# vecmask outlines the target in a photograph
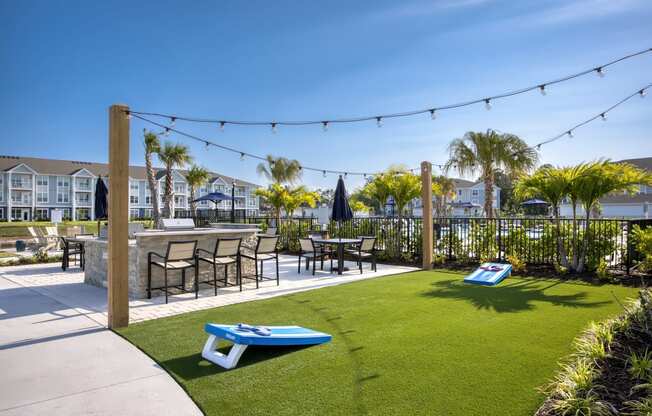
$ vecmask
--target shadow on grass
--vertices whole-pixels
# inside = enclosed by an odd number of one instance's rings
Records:
[[[531,310],[535,308],[534,302],[546,302],[558,306],[578,308],[593,308],[612,303],[610,301],[587,301],[587,292],[583,291],[567,294],[546,294],[544,291],[562,283],[554,280],[550,285],[542,287],[540,282],[522,280],[493,287],[476,286],[464,283],[458,280],[444,280],[432,283],[435,288],[425,292],[421,295],[427,297],[466,300],[479,310],[492,310],[498,312],[517,312]]]
[[[312,346],[308,345],[300,346],[277,346],[273,347],[259,346],[249,346],[240,359],[236,368],[229,370],[225,369],[202,358],[201,353],[198,353],[187,356],[175,358],[160,362],[164,367],[184,380],[191,380],[203,377],[222,373],[227,371],[232,372],[260,362],[270,360],[288,354],[302,350]],[[218,349],[220,353],[227,354],[231,346],[226,346]]]

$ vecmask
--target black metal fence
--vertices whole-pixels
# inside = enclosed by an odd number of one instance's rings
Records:
[[[529,264],[554,264],[559,262],[558,231],[569,259],[578,254],[576,249],[588,234],[586,252],[586,262],[589,269],[594,269],[602,260],[610,267],[629,271],[635,261],[641,258],[641,253],[637,253],[632,236],[633,225],[638,225],[643,228],[652,226],[652,220],[591,219],[587,230],[586,220],[561,219],[559,228],[552,218],[463,218],[449,217],[433,219],[433,233],[434,255],[440,260],[465,262],[470,261],[489,260],[506,261],[511,256]],[[423,222],[420,217],[407,217],[400,220],[396,217],[368,217],[354,219],[341,224],[332,222],[326,226],[330,236],[348,238],[363,236],[376,236],[377,246],[384,258],[413,263],[421,258]],[[281,237],[280,242],[284,250],[294,251],[298,249],[298,238],[307,236],[308,231],[321,228],[316,218],[282,218],[277,228]],[[213,222],[231,222],[231,213],[227,211],[199,211],[199,215],[193,216],[187,211],[186,216],[194,218],[198,226],[205,226]],[[263,230],[276,222],[272,217],[250,216],[243,213],[235,217],[235,222],[259,224]]]

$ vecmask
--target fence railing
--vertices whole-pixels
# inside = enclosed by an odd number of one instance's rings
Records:
[[[637,253],[632,236],[633,225],[638,225],[643,228],[652,226],[652,220],[600,219],[591,219],[587,230],[586,219],[560,219],[559,228],[553,218],[476,218],[447,217],[433,219],[433,239],[434,253],[437,258],[450,261],[470,261],[489,260],[506,261],[508,256],[513,256],[526,263],[551,265],[559,262],[558,232],[569,259],[578,254],[575,249],[588,233],[586,261],[589,269],[594,268],[603,260],[610,268],[619,268],[629,271],[635,260],[641,259],[641,253]],[[377,248],[383,252],[384,257],[401,261],[416,261],[421,258],[423,222],[421,217],[405,217],[400,220],[396,217],[367,217],[354,219],[342,223],[332,222],[326,226],[331,237],[352,238],[362,236],[376,236]],[[321,228],[316,218],[282,218],[277,228],[282,249],[292,251],[298,250],[298,238],[307,236],[309,231]],[[212,222],[231,222],[231,213],[227,211],[199,211],[197,216],[191,216],[188,210],[187,217],[193,217],[198,226],[206,226]],[[247,216],[245,212],[236,211],[235,222],[258,224],[264,230],[276,221],[270,216]]]

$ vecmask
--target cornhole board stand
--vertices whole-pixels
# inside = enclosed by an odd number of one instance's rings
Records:
[[[511,275],[512,268],[511,264],[493,263],[483,263],[479,268],[465,278],[463,282],[488,286],[494,286],[501,282],[505,278]]]
[[[266,326],[272,333],[266,336],[247,331],[238,330],[236,325],[206,324],[205,330],[209,335],[202,352],[203,358],[226,369],[231,369],[235,367],[244,352],[249,345],[279,346],[312,345],[325,343],[331,340],[331,335],[298,326]],[[222,353],[217,350],[220,339],[233,343],[227,355]]]

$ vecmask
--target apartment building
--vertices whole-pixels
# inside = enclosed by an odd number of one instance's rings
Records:
[[[470,181],[462,179],[453,179],[455,187],[455,198],[448,203],[451,210],[451,215],[455,217],[463,217],[484,216],[485,190],[484,181]],[[421,200],[417,199],[412,202],[412,212],[414,216],[421,217],[423,214]],[[494,198],[492,206],[495,210],[500,206],[501,188],[494,184]]]
[[[15,221],[49,220],[52,210],[61,210],[65,219],[78,220],[94,219],[94,193],[97,179],[101,177],[108,184],[108,164],[10,156],[0,156],[0,220]],[[234,192],[235,210],[246,210],[248,216],[257,215],[260,207],[258,197],[253,194],[258,185],[217,173],[212,173],[210,180],[196,192],[195,198],[211,192],[222,192],[230,196]],[[131,218],[150,218],[152,213],[152,201],[144,167],[131,165],[129,193]],[[189,209],[190,194],[184,170],[173,170],[174,211],[183,211]],[[231,201],[227,200],[216,205],[210,202],[197,203],[198,210],[210,209],[231,210]],[[165,170],[157,168],[155,173],[162,205],[165,186]]]

